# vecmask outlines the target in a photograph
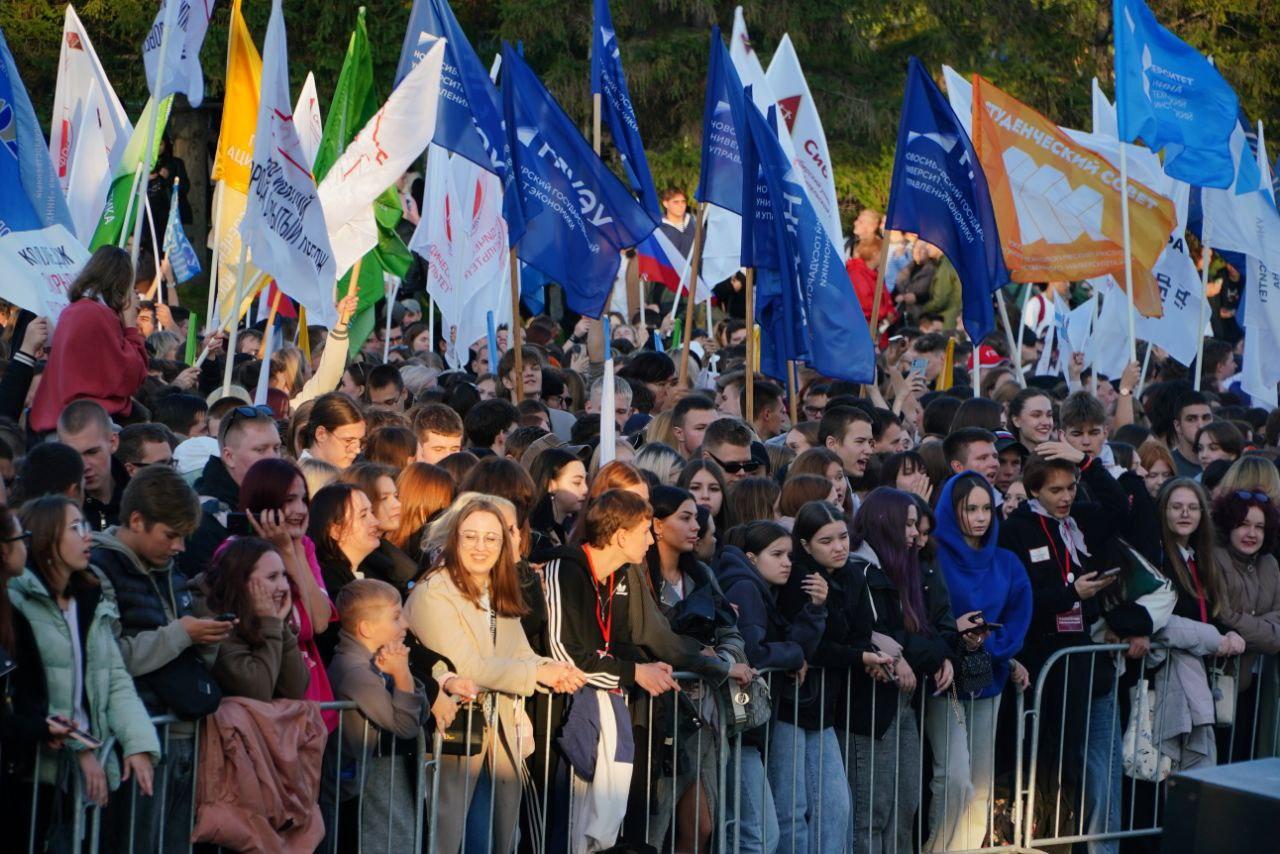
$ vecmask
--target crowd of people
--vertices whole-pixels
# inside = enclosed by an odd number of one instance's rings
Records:
[[[424,818],[439,852],[709,850],[722,833],[745,852],[951,851],[1011,841],[1014,746],[1025,734],[1010,697],[1039,685],[1038,803],[1094,840],[1090,852],[1118,851],[1128,791],[1156,790],[1167,773],[1276,751],[1280,638],[1280,414],[1246,406],[1227,386],[1234,344],[1210,340],[1200,389],[1163,353],[1108,379],[1071,365],[1065,377],[1034,374],[1041,339],[1015,308],[1012,334],[969,343],[958,331],[954,271],[930,246],[894,247],[882,277],[879,215],[858,218],[850,276],[870,316],[872,291],[886,278],[878,384],[862,386],[800,370],[792,388],[746,371],[746,327],[731,298],[715,328],[692,330],[684,353],[655,309],[612,317],[612,342],[589,319],[537,315],[490,341],[450,342],[412,297],[381,307],[375,334],[350,348],[345,299],[337,327],[305,329],[309,346],[277,345],[264,363],[264,331],[247,330],[227,355],[219,335],[197,335],[211,355],[196,367],[177,359],[190,317],[180,307],[141,302],[126,252],[100,248],[77,278],[60,321],[11,322],[0,389],[0,504],[1,780],[12,837],[35,850],[74,850],[87,807],[99,807],[103,850],[185,851],[193,840],[235,850],[408,850]],[[617,440],[601,448],[601,420],[613,420]],[[269,371],[266,404],[252,401],[262,371]],[[277,334],[287,343],[303,332],[284,319]],[[1020,376],[1005,341],[1023,347]]]

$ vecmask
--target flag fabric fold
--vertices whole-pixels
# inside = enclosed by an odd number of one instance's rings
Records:
[[[220,181],[241,192],[247,192],[249,186],[262,74],[262,61],[242,14],[241,0],[234,0],[230,14],[228,54],[224,100],[220,129],[211,180]]]
[[[632,191],[638,195],[643,205],[655,218],[661,215],[656,189],[649,168],[621,61],[619,46],[610,11],[608,0],[594,0],[593,38],[591,56],[591,92],[601,96],[601,110],[619,154]]]
[[[308,72],[294,110],[295,122],[307,165],[313,168],[323,133],[323,121],[313,72]]]
[[[141,47],[148,88],[153,98],[160,100],[176,93],[184,93],[193,109],[199,107],[203,101],[204,87],[203,73],[199,56],[217,0],[164,0]],[[169,32],[167,45],[164,36],[167,28]],[[163,59],[163,73],[160,67]]]
[[[964,326],[972,341],[979,343],[995,328],[992,294],[1009,281],[987,179],[966,131],[919,59],[913,57],[909,60],[886,222],[888,228],[917,233],[925,240],[940,248],[955,268],[962,285]]]
[[[143,181],[154,166],[160,148],[159,143],[163,135],[172,106],[171,96],[158,103],[153,98],[147,102],[112,178],[105,205],[89,244],[90,251],[105,245],[123,245],[126,236],[131,235],[137,213],[135,199],[137,192],[135,181],[141,169]],[[150,163],[143,163],[147,146],[147,133],[153,126],[152,113],[158,110],[159,114],[155,118],[151,151],[153,156]]]
[[[184,232],[179,211],[179,185],[175,179],[171,193],[171,203],[163,243],[164,252],[170,264],[175,280],[179,284],[183,284],[201,273],[202,269],[197,253]]]

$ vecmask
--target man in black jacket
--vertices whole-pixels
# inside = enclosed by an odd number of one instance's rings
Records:
[[[184,538],[194,531],[201,515],[197,496],[178,473],[167,467],[154,466],[141,470],[124,491],[121,501],[121,525],[95,534],[91,560],[105,596],[114,599],[119,616],[112,625],[127,669],[134,678],[139,695],[152,715],[172,714],[167,697],[199,698],[202,692],[207,695],[206,707],[216,708],[218,698],[207,670],[217,645],[230,633],[234,623],[192,617],[186,579],[174,570],[174,557],[184,548]],[[152,851],[184,851],[187,845],[193,799],[194,726],[188,722],[170,725],[163,762],[158,766],[154,795],[142,798],[133,786],[125,786],[111,801],[105,816],[113,839],[129,839],[130,822],[140,848]],[[161,839],[162,812],[165,831]]]
[[[110,416],[102,406],[93,400],[83,399],[74,401],[63,410],[57,421],[57,437],[59,441],[73,448],[81,455],[84,465],[84,499],[82,508],[85,518],[96,532],[118,523],[120,501],[129,476],[123,465],[114,456],[119,440]]]

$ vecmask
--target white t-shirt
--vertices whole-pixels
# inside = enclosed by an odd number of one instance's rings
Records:
[[[84,656],[79,634],[78,615],[78,605],[73,597],[67,609],[61,611],[64,620],[68,626],[71,644],[73,662],[72,685],[72,717],[78,727],[86,731],[90,731],[90,726],[84,703]]]

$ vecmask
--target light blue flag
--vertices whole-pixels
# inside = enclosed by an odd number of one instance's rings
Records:
[[[1125,142],[1141,140],[1154,151],[1165,150],[1164,169],[1170,176],[1198,186],[1224,188],[1232,185],[1235,175],[1229,142],[1239,111],[1238,97],[1223,77],[1202,54],[1160,25],[1143,0],[1113,0],[1118,135]]]
[[[662,214],[652,176],[650,172],[621,61],[619,47],[607,0],[594,0],[593,38],[591,56],[591,93],[601,95],[601,111],[608,124],[615,146],[618,150],[632,191],[638,194],[646,209],[656,218]]]
[[[595,153],[571,120],[512,46],[503,43],[501,78],[505,125],[518,181],[518,193],[506,201],[524,217],[525,231],[519,242],[519,258],[561,285],[569,308],[586,317],[597,318],[603,309],[617,275],[622,250],[635,245],[654,231],[657,223]]]
[[[181,223],[179,207],[179,183],[175,179],[171,193],[171,204],[163,242],[165,255],[170,263],[176,282],[182,284],[200,274],[202,270],[198,255],[186,236]]]

